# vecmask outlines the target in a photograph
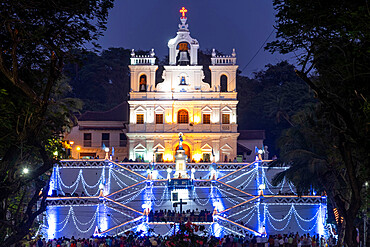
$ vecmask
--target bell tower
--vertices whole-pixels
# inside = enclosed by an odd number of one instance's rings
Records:
[[[198,60],[197,53],[198,55],[199,44],[197,40],[192,38],[189,31],[187,22],[187,18],[184,14],[188,11],[184,7],[179,11],[182,15],[180,18],[181,23],[179,24],[179,28],[176,37],[172,39],[168,42],[169,52],[169,65],[198,65]]]

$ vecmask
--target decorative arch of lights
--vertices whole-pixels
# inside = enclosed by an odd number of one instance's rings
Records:
[[[42,234],[49,239],[60,236],[67,236],[68,231],[87,237],[93,235],[101,236],[122,234],[127,231],[141,231],[145,234],[153,234],[170,235],[178,231],[173,221],[149,220],[150,213],[162,209],[173,210],[171,201],[170,172],[174,173],[175,163],[118,163],[108,160],[62,160],[59,165],[55,165],[50,183],[50,188],[46,212],[43,216]],[[285,180],[277,186],[272,185],[271,178],[286,167],[268,168],[268,161],[256,161],[252,163],[196,163],[186,164],[192,184],[192,189],[182,189],[187,192],[188,199],[184,199],[193,208],[206,209],[212,213],[212,222],[201,221],[194,224],[205,225],[209,233],[217,237],[230,233],[242,236],[248,234],[261,235],[293,232],[325,234],[326,210],[326,197],[317,195],[297,196],[293,185]],[[153,233],[150,228],[159,230]]]

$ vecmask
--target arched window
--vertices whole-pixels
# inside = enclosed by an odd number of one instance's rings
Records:
[[[187,124],[189,123],[189,119],[188,112],[186,110],[182,109],[183,110],[178,111],[178,123],[181,124]]]
[[[220,82],[221,90],[219,91],[223,92],[227,92],[228,91],[227,89],[228,79],[226,75],[222,75],[220,78]]]
[[[147,90],[147,79],[146,75],[142,75],[140,76],[139,85],[139,91],[142,92],[146,92]]]

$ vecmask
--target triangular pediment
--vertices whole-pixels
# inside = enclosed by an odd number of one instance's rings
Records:
[[[135,146],[134,150],[137,151],[146,151],[146,148],[141,144],[139,144]]]
[[[227,106],[226,106],[222,108],[221,111],[222,112],[230,112],[231,113],[232,112],[231,108],[230,108]]]
[[[144,107],[140,106],[139,106],[133,111],[138,112],[145,112],[146,110]]]
[[[208,106],[206,106],[202,108],[202,112],[212,112],[212,109]]]
[[[212,147],[208,144],[206,144],[202,146],[201,149],[203,151],[212,151]]]
[[[153,151],[156,151],[154,150],[158,149],[158,151],[164,151],[165,149],[165,147],[159,143],[157,145],[153,147]]]
[[[162,106],[158,106],[155,108],[155,112],[157,113],[161,113],[165,112],[165,110]]]
[[[226,144],[224,144],[220,149],[224,151],[228,151],[232,150],[232,147],[230,145]]]

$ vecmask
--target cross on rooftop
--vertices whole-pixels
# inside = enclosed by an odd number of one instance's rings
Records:
[[[186,18],[185,14],[188,10],[184,8],[186,7],[182,7],[182,9],[180,9],[180,13],[182,13],[182,18]]]

